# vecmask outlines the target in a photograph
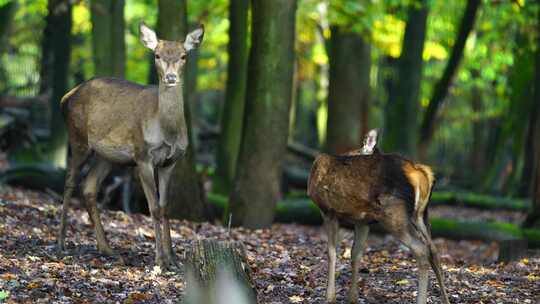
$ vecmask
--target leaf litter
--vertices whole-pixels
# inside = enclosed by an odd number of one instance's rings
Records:
[[[164,272],[154,266],[154,240],[151,219],[139,214],[129,216],[119,211],[101,211],[101,217],[111,245],[122,257],[123,262],[117,257],[103,257],[95,249],[94,231],[85,210],[75,205],[70,211],[67,239],[68,255],[60,256],[56,253],[55,245],[59,206],[49,195],[17,188],[5,187],[0,189],[0,303],[179,303],[186,288],[183,273]],[[171,220],[172,240],[179,260],[193,240],[205,238],[240,241],[246,247],[247,257],[258,292],[259,303],[324,303],[326,280],[326,242],[321,228],[289,224],[275,224],[270,229],[250,230],[239,228],[229,229],[218,225]],[[530,251],[529,257],[520,261],[506,264],[496,262],[497,244],[478,241],[452,241],[439,238],[435,240],[444,266],[451,303],[540,303],[540,251]],[[390,236],[370,235],[360,272],[362,277],[358,283],[361,292],[360,303],[413,303],[416,295],[416,265],[409,251]],[[351,231],[342,230],[339,259],[336,267],[338,303],[345,303],[351,275],[350,262]],[[432,273],[428,303],[439,303],[439,292]]]

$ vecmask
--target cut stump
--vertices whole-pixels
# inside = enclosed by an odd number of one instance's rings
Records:
[[[184,262],[186,266],[186,270],[187,282],[185,299],[182,303],[191,304],[199,303],[216,304],[227,303],[250,304],[257,304],[257,299],[255,285],[252,279],[244,248],[242,244],[238,242],[234,242],[210,240],[198,240],[193,242],[192,246],[186,251]]]

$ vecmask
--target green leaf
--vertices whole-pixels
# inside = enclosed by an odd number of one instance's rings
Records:
[[[0,290],[0,300],[3,300],[7,298],[8,296],[9,298],[9,291]]]

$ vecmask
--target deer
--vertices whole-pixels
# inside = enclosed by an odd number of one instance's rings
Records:
[[[429,265],[433,269],[440,288],[442,302],[449,304],[444,279],[444,275],[436,248],[432,241],[427,208],[431,195],[434,179],[433,171],[429,166],[414,162],[399,155],[382,153],[376,146],[377,140],[377,131],[373,130],[368,133],[361,149],[339,155],[319,154],[314,161],[309,175],[307,194],[320,209],[323,220],[323,228],[327,236],[328,277],[326,292],[326,301],[331,304],[336,302],[335,281],[335,267],[339,225],[345,224],[354,226],[354,239],[351,254],[351,263],[352,273],[348,299],[349,303],[357,303],[358,297],[357,277],[360,262],[369,232],[369,225],[376,222],[412,251],[418,265],[417,304],[425,304],[427,300],[427,291],[429,280]]]
[[[80,84],[63,96],[60,103],[67,130],[71,154],[68,159],[57,247],[62,253],[65,249],[66,225],[67,213],[74,189],[78,183],[78,173],[83,164],[89,164],[89,172],[82,182],[83,201],[95,230],[98,251],[106,256],[115,254],[107,240],[96,204],[97,193],[104,179],[115,165],[136,167],[149,208],[155,235],[155,263],[163,269],[177,266],[171,241],[169,221],[166,212],[169,181],[177,160],[185,155],[188,144],[188,131],[184,114],[184,100],[183,95],[184,77],[183,70],[189,52],[200,46],[204,35],[204,29],[202,25],[187,34],[183,42],[158,39],[156,33],[143,22],[139,24],[140,40],[144,46],[153,52],[159,81],[158,86],[147,86],[121,79],[111,78],[94,78]]]

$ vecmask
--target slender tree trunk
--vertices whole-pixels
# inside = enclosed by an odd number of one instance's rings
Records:
[[[228,54],[229,54],[228,73],[226,88],[225,100],[221,117],[221,135],[219,139],[217,155],[217,167],[214,182],[214,191],[221,193],[229,193],[235,175],[238,155],[240,147],[241,140],[245,98],[248,52],[248,20],[249,0],[231,0],[229,10],[229,21],[230,19]]]
[[[9,1],[0,7],[0,55],[4,52],[6,47],[8,44],[7,40],[9,37],[10,29],[13,22],[13,18],[17,9],[18,5],[16,1]]]
[[[295,0],[252,0],[252,32],[251,39],[252,45],[249,56],[248,77],[242,141],[239,155],[235,185],[230,198],[230,205],[233,226],[241,225],[250,228],[268,227],[273,221],[275,205],[280,195],[279,187],[282,170],[282,163],[286,149],[288,132],[288,123],[292,89],[295,31],[295,15],[297,4]]]
[[[419,108],[418,103],[423,66],[423,53],[426,34],[426,24],[428,13],[428,2],[425,0],[421,0],[410,5],[408,13],[408,18],[403,41],[402,53],[399,59],[397,69],[396,78],[391,90],[387,107],[386,127],[384,137],[384,145],[386,150],[391,151],[401,152],[411,156],[416,155],[417,131],[417,115]]]
[[[10,30],[13,23],[13,19],[18,6],[17,1],[9,1],[0,7],[0,56],[5,52],[8,45],[8,39],[10,35]],[[4,67],[0,65],[0,93],[5,93],[9,90],[8,83],[8,78]]]
[[[532,190],[533,205],[531,211],[523,225],[526,227],[531,227],[540,221],[540,120],[538,116],[540,113],[539,107],[540,101],[540,50],[537,46],[535,56],[535,69],[534,92],[534,100],[533,104],[536,111],[534,121],[534,125],[529,127],[534,128],[534,143],[529,148],[533,149],[534,161],[532,167],[531,165],[534,179],[531,180],[533,192]],[[540,33],[540,9],[537,13],[537,29]],[[540,45],[540,36],[537,36],[537,45]],[[536,5],[540,5],[540,0],[538,0]]]
[[[464,50],[467,39],[474,26],[475,21],[478,9],[482,0],[468,0],[467,4],[459,29],[458,36],[445,69],[441,78],[435,86],[431,100],[425,113],[423,121],[420,130],[419,153],[421,158],[425,158],[428,146],[433,136],[436,126],[436,120],[438,111],[440,107],[447,95],[453,78],[457,71],[459,64],[463,57]]]
[[[124,13],[125,0],[91,0],[92,41],[95,72],[95,76],[113,76],[123,78],[125,73],[125,45],[124,32],[125,28]]]
[[[49,41],[41,43],[47,46],[47,53],[43,55],[48,57],[48,67],[43,68],[47,70],[40,75],[45,76],[43,80],[52,90],[50,102],[51,115],[50,116],[50,136],[48,144],[48,155],[50,160],[54,165],[63,167],[65,165],[67,153],[67,135],[59,104],[61,98],[66,92],[68,84],[68,77],[71,49],[72,7],[71,1],[65,0],[48,0],[48,15],[46,19],[46,26],[43,38]]]
[[[188,102],[190,94],[194,94],[194,92],[188,92],[184,86],[184,112],[188,128],[189,144],[185,157],[179,160],[176,165],[171,181],[169,189],[169,217],[199,221],[203,221],[209,218],[208,210],[202,189],[199,176],[196,171],[195,164],[195,159],[190,108]],[[157,33],[159,39],[183,41],[188,32],[187,25],[187,4],[185,0],[180,1],[176,0],[159,0],[158,5],[159,8],[157,26]],[[188,78],[191,77],[186,68],[184,71],[184,83],[188,83]],[[156,70],[152,64],[151,70]],[[193,59],[190,55],[188,61]]]
[[[472,142],[471,160],[470,158],[471,165],[468,171],[474,180],[473,183],[480,181],[484,172],[486,162],[485,157],[485,122],[479,118],[479,116],[483,109],[482,100],[482,90],[476,86],[472,90],[472,101],[471,105],[473,113],[475,113],[475,118],[472,123],[473,143]],[[478,71],[473,71],[473,78],[479,77]]]
[[[327,124],[326,151],[330,153],[342,153],[357,147],[361,142],[363,135],[367,130],[367,109],[370,87],[369,81],[371,57],[370,47],[359,34],[349,31],[343,27],[331,26],[331,38],[329,46],[329,67],[328,116]]]

